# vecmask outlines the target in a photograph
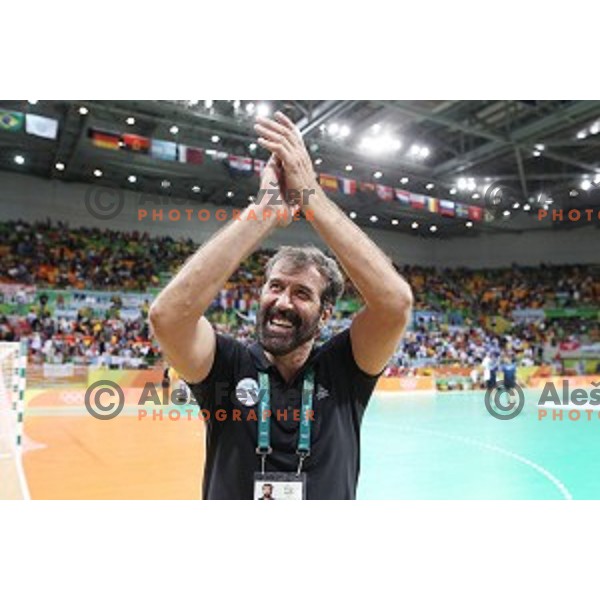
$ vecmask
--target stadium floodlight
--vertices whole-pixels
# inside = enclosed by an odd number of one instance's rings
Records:
[[[172,125],[174,126],[171,126],[170,130],[169,130],[171,134],[175,135],[179,132],[179,128],[176,125]]]
[[[27,102],[31,105],[36,105],[38,102],[38,100],[28,100]]]
[[[480,198],[480,194],[479,193],[476,193],[472,194],[472,199],[476,199],[475,200]]]
[[[407,177],[402,177],[400,180],[401,184],[407,184],[409,182],[409,178]]]
[[[450,196],[451,195],[455,195],[457,191],[456,188],[452,187],[449,191]]]
[[[253,142],[249,144],[249,149],[252,153],[253,152],[257,149],[257,144]]]
[[[79,113],[82,115],[86,115],[90,112],[89,111],[86,106],[81,106],[79,109]]]
[[[524,212],[525,211],[529,211],[531,210],[531,206],[529,204],[525,204],[523,207]]]
[[[350,211],[349,216],[351,219],[355,219],[357,215],[355,212],[351,212]]]
[[[373,215],[370,217],[370,221],[374,223],[376,223],[378,221],[378,217],[375,215]]]
[[[535,157],[539,157],[541,154],[542,153],[538,150],[534,150],[532,154]]]
[[[380,179],[383,175],[384,174],[380,171],[377,171],[373,173],[373,177],[376,179]]]
[[[103,175],[103,174],[102,170],[98,169],[95,169],[93,173],[96,177],[102,177]]]
[[[430,151],[429,148],[425,147],[422,147],[420,151],[420,157],[422,158],[426,158],[430,155]]]
[[[599,133],[600,131],[600,121],[596,121],[590,128],[590,134],[595,135]]]
[[[430,231],[433,233],[435,233],[438,229],[436,225],[431,225],[430,227]]]
[[[581,182],[580,186],[582,190],[587,191],[593,186],[589,180],[590,179],[585,179]]]
[[[418,229],[419,225],[417,222],[413,222],[411,225],[412,229]]]
[[[135,175],[131,175],[127,177],[129,178],[128,179],[129,183],[133,183],[132,184],[137,182],[137,177]]]
[[[234,100],[232,103],[234,110],[238,111],[241,105],[241,101],[239,100]]]
[[[579,132],[578,132],[576,136],[577,139],[585,139],[587,136],[587,132],[583,130]]]
[[[376,154],[388,153],[398,151],[402,146],[402,142],[398,139],[387,134],[385,134],[378,136],[367,136],[362,139],[359,145],[359,150],[367,152],[367,153]]]
[[[516,209],[520,208],[520,204],[519,202],[515,202],[512,206],[512,208],[516,210]]]
[[[60,171],[64,171],[65,169],[65,164],[61,162],[57,162],[55,165],[56,170]]]
[[[398,225],[399,221],[396,219],[392,219],[391,222],[391,224],[395,226]]]
[[[316,159],[315,160],[315,165],[321,165],[323,161],[323,159],[322,158],[318,158]]]
[[[467,189],[467,182],[466,178],[462,177],[460,178],[459,178],[457,182],[457,186],[460,191],[463,191]]]
[[[471,221],[467,221],[465,224],[466,227],[468,228],[472,228],[473,226],[473,222]]]
[[[345,170],[349,172],[353,170],[353,166],[351,164],[347,164],[345,167]]]
[[[505,217],[509,217],[511,214],[512,213],[508,210],[506,210],[503,212],[503,216]]]
[[[535,147],[535,149],[541,152],[541,151],[545,150],[545,145],[543,144],[536,144]]]
[[[430,183],[427,183],[425,187],[426,187],[427,190],[431,190],[435,187],[434,183],[428,182]]]
[[[220,137],[217,135],[213,135],[211,138],[211,142],[216,144],[217,143],[220,141]]]
[[[128,117],[126,120],[127,125],[134,125],[135,123],[135,118],[133,117]]]
[[[234,194],[234,192],[230,190],[231,191],[228,191],[226,195],[228,199],[229,198],[233,198]]]
[[[569,194],[571,198],[572,197],[577,197],[579,195],[576,189],[571,189]]]
[[[201,190],[200,186],[196,185],[195,184],[192,188],[192,192],[197,193],[199,193]]]
[[[259,103],[256,109],[258,115],[263,117],[267,117],[271,114],[271,110],[270,106],[266,103]]]
[[[595,175],[594,180],[593,180],[596,185],[600,184],[600,173],[599,173]]]
[[[171,184],[171,182],[170,181],[165,179],[161,181],[161,186],[163,189],[167,189],[170,188]]]
[[[475,190],[477,186],[475,181],[473,178],[469,178],[467,181],[467,190],[471,192]]]
[[[14,162],[19,165],[23,165],[25,162],[25,158],[21,155],[16,155],[14,158]]]

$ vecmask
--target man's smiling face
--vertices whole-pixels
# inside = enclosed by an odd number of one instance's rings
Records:
[[[286,355],[318,335],[322,314],[321,294],[325,285],[323,277],[313,264],[299,270],[294,270],[282,259],[275,264],[262,290],[257,325],[258,338],[264,349],[276,357]]]

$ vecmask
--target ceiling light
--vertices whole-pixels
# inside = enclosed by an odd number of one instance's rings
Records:
[[[129,125],[134,125],[135,123],[135,118],[133,117],[129,117],[126,119],[126,123]]]
[[[420,151],[420,156],[423,158],[427,158],[430,154],[430,150],[426,147],[422,147]]]
[[[427,185],[425,186],[427,190],[430,190],[434,188],[436,186],[432,183],[427,183],[429,184],[425,184]]]
[[[592,135],[595,135],[600,132],[600,122],[595,122],[590,128],[590,130],[589,130]]]
[[[536,150],[540,151],[540,152],[544,150],[545,149],[545,145],[543,144],[536,144],[535,146]]]
[[[505,210],[503,213],[504,218],[505,217],[509,217],[511,213],[509,210]]]
[[[373,173],[373,177],[376,179],[380,179],[383,175],[384,174],[380,171],[377,171]]]
[[[396,219],[392,219],[391,223],[393,224],[391,225],[398,225],[399,221]]]
[[[371,130],[374,134],[378,134],[381,130],[381,124],[377,123],[371,126]]]
[[[587,132],[583,131],[581,131],[577,133],[577,139],[585,139],[587,136]]]
[[[252,115],[254,113],[255,109],[255,104],[251,102],[246,105],[246,112],[250,115]]]
[[[345,138],[349,136],[351,132],[350,126],[344,125],[340,128],[339,136],[340,134],[340,137]]]
[[[467,190],[471,192],[475,190],[477,186],[475,181],[473,178],[469,178],[467,181]]]
[[[171,184],[170,181],[169,181],[165,179],[161,181],[161,186],[163,189],[167,189],[170,188]]]
[[[472,199],[478,199],[480,198],[480,194],[476,193],[475,192],[472,196]]]
[[[259,103],[257,107],[257,115],[262,117],[266,117],[270,115],[271,111],[271,109],[269,105],[265,103]]]
[[[204,107],[207,109],[211,109],[213,106],[213,101],[211,100],[205,100],[204,103]]]
[[[192,192],[197,193],[199,193],[201,190],[200,186],[196,185],[195,184],[192,188]]]
[[[592,187],[592,185],[590,181],[588,179],[584,179],[581,183],[580,186],[582,190],[587,191]]]
[[[349,164],[345,166],[345,170],[349,172],[353,170],[353,166]]]
[[[531,207],[529,204],[526,204],[523,206],[523,210],[526,211],[530,211]]]
[[[239,100],[234,100],[232,103],[234,110],[236,110],[236,111],[240,108],[241,104],[241,101]]]
[[[318,158],[316,159],[315,160],[315,165],[318,165],[322,164],[323,161],[322,158]]]
[[[129,177],[128,175],[128,181],[131,183],[136,183],[137,179],[138,178],[134,175],[130,175]]]
[[[512,206],[512,208],[516,210],[516,209],[520,208],[520,204],[519,202],[515,202]]]
[[[79,112],[81,115],[85,115],[88,114],[89,110],[84,106],[83,106],[79,108]]]
[[[542,153],[538,150],[534,150],[536,151],[532,151],[534,152],[532,153],[534,157],[539,157],[541,154]]]
[[[249,144],[249,149],[252,153],[253,152],[257,149],[257,145],[256,143],[253,143]]]
[[[374,223],[378,221],[378,217],[376,215],[372,215],[370,218],[370,221]]]
[[[28,100],[28,103],[31,105],[36,105],[38,102],[38,100]]]
[[[473,226],[473,222],[471,221],[467,221],[465,224],[466,227],[468,228],[472,228]]]
[[[25,161],[24,157],[21,155],[16,155],[14,158],[14,162],[19,165],[23,165]]]
[[[232,191],[228,191],[226,195],[228,199],[229,198],[233,198],[234,194],[234,192]]]
[[[457,191],[454,187],[449,190],[450,195],[455,195]]]
[[[337,134],[339,129],[339,125],[337,123],[333,123],[328,126],[328,133],[331,135],[335,135]]]
[[[217,143],[220,141],[220,137],[217,135],[213,135],[211,138],[211,142],[216,144]]]
[[[430,231],[433,233],[435,233],[437,230],[438,229],[436,225],[431,225],[430,227]]]
[[[578,194],[577,190],[573,189],[569,192],[570,197],[577,197],[578,195]]]
[[[402,177],[400,180],[401,183],[403,184],[407,184],[409,182],[409,178],[407,177]]]
[[[169,130],[171,134],[175,135],[179,132],[179,128],[176,125],[172,125],[174,126],[171,126],[170,130]]]
[[[593,180],[596,185],[600,184],[600,173],[599,173],[595,175],[594,180]]]
[[[102,177],[103,173],[102,170],[98,169],[95,169],[93,173],[96,177]]]
[[[417,229],[419,226],[420,225],[416,222],[413,222],[411,225],[412,229]]]
[[[466,189],[467,187],[467,180],[464,178],[459,178],[457,182],[458,189],[462,191]]]
[[[351,212],[350,211],[349,216],[351,219],[355,219],[357,215],[356,214],[355,212]]]
[[[56,170],[60,171],[64,171],[65,170],[65,166],[64,163],[60,162],[57,162],[55,165]]]

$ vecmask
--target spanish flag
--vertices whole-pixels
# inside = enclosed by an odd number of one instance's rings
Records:
[[[331,175],[323,174],[319,174],[319,182],[321,186],[325,189],[332,191],[338,191],[338,181],[337,177]]]

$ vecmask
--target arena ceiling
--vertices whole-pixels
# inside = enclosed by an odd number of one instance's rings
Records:
[[[538,210],[600,209],[600,101],[264,101],[36,101],[0,101],[0,110],[36,114],[59,120],[57,139],[49,139],[0,129],[0,168],[58,180],[87,182],[185,198],[200,203],[245,206],[259,184],[256,177],[239,177],[219,161],[205,160],[200,165],[158,160],[150,155],[99,148],[90,142],[90,130],[130,133],[245,157],[267,158],[265,152],[250,145],[257,140],[252,127],[257,110],[283,110],[301,129],[319,172],[392,187],[484,208],[485,219],[468,228],[466,220],[415,209],[396,201],[383,201],[373,193],[333,194],[333,199],[360,224],[432,236],[431,226],[437,226],[436,236],[476,235],[482,231],[525,231],[542,228],[577,227],[588,223],[538,219]]]

